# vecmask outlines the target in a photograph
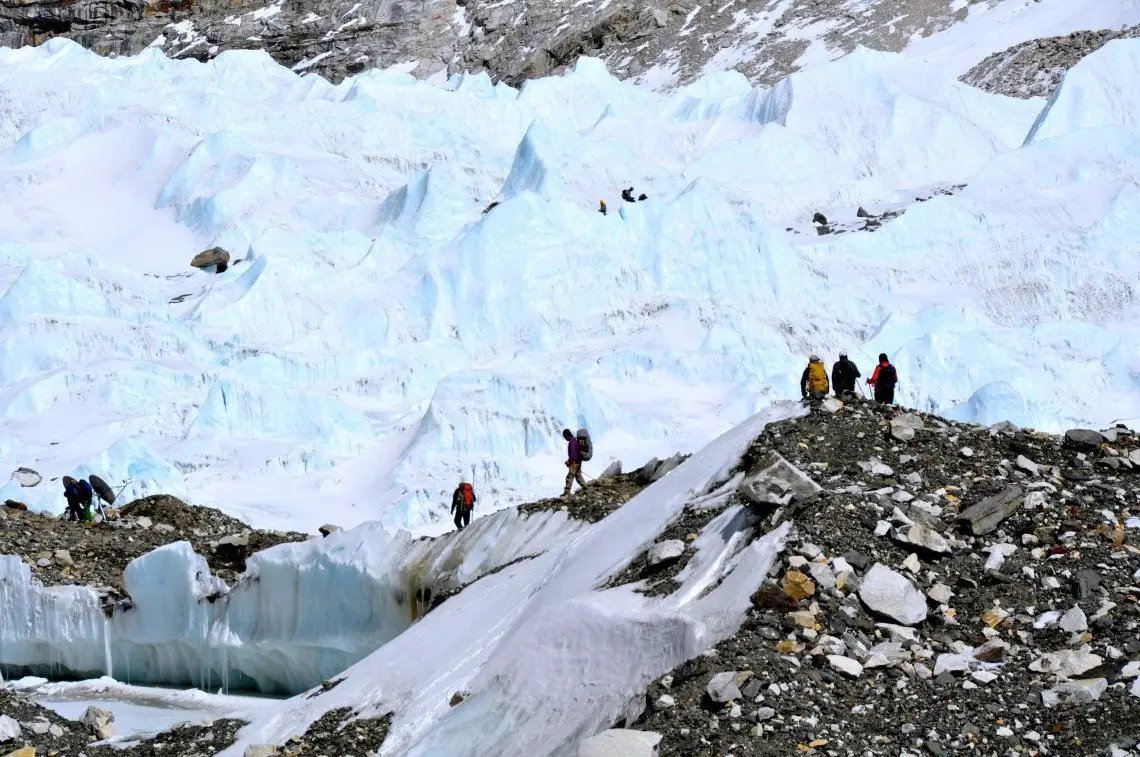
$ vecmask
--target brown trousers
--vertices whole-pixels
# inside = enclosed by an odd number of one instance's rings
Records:
[[[572,462],[568,464],[568,471],[565,482],[565,487],[563,496],[568,496],[571,491],[573,483],[576,480],[580,487],[585,489],[586,485],[581,472],[581,462]]]

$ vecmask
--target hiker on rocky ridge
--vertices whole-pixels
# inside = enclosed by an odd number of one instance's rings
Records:
[[[888,357],[885,353],[880,353],[879,362],[874,371],[872,377],[866,381],[873,388],[875,401],[886,404],[893,404],[895,387],[898,381],[897,369],[889,362]]]
[[[826,369],[819,355],[812,354],[809,359],[809,363],[802,375],[800,384],[801,388],[801,394],[803,398],[823,399],[827,394],[830,388]]]
[[[569,498],[574,481],[577,481],[580,488],[585,488],[586,484],[581,471],[583,456],[581,444],[570,429],[564,429],[563,437],[567,442],[567,458],[566,465],[568,469],[563,496]]]
[[[472,485],[468,483],[461,477],[459,485],[453,493],[451,511],[455,515],[454,520],[457,530],[461,531],[470,523],[472,510],[477,498],[474,493]]]
[[[67,507],[67,521],[90,521],[94,518],[91,510],[94,492],[89,482],[85,480],[77,480],[70,476],[64,476],[62,480]]]
[[[833,366],[831,377],[833,388],[836,396],[855,393],[857,379],[861,376],[859,369],[853,362],[849,360],[845,350],[839,353],[839,359]]]

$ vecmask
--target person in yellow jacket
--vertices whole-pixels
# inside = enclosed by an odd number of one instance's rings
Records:
[[[812,354],[809,359],[809,363],[801,376],[801,394],[804,399],[811,397],[815,399],[822,399],[827,396],[830,386],[825,366],[819,356]]]

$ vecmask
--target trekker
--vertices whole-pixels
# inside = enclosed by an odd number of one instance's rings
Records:
[[[627,202],[636,202],[635,198],[633,194],[633,187],[631,187],[622,190],[621,195],[622,199]]]
[[[64,492],[67,503],[67,521],[89,521],[93,519],[92,507],[93,489],[87,480],[77,480],[69,476],[64,476],[62,481],[64,485]]]
[[[833,366],[831,379],[834,390],[836,396],[855,393],[857,379],[862,375],[856,365],[848,359],[847,353],[844,351],[839,354],[839,359]]]
[[[567,459],[566,464],[568,471],[565,482],[563,497],[569,497],[574,481],[577,481],[580,488],[585,488],[586,484],[581,472],[583,456],[580,442],[570,429],[564,429],[563,438],[567,440]]]
[[[457,530],[461,531],[470,523],[472,510],[476,500],[472,485],[461,478],[459,485],[453,493],[451,511],[455,515],[454,520]]]
[[[873,387],[875,401],[886,404],[893,404],[895,387],[898,381],[897,369],[889,362],[888,357],[885,353],[880,353],[879,362],[874,371],[872,377],[867,380],[868,384]]]
[[[823,399],[830,389],[826,370],[819,356],[812,354],[809,359],[809,363],[801,376],[801,394],[803,398]]]
[[[607,215],[607,206],[604,200],[599,200],[599,212],[603,215]]]

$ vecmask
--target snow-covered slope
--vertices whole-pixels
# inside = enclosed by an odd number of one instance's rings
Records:
[[[961,418],[1056,427],[1140,417],[1137,324],[1137,138],[1129,115],[1087,95],[1120,87],[1112,65],[1082,64],[1061,89],[1049,136],[1022,147],[1043,105],[980,93],[912,59],[864,49],[760,91],[735,74],[716,74],[666,96],[612,78],[597,61],[583,59],[572,73],[510,89],[478,74],[425,84],[400,71],[371,71],[336,86],[282,69],[260,52],[229,52],[206,64],[165,59],[156,52],[110,61],[58,40],[0,54],[0,464],[33,466],[46,477],[36,490],[10,483],[0,493],[42,509],[63,507],[54,477],[95,471],[133,496],[162,490],[229,511],[256,525],[311,529],[328,520],[348,526],[372,518],[433,528],[460,474],[474,471],[483,511],[560,490],[563,426],[591,428],[599,450],[588,474],[618,456],[632,462],[701,445],[777,398],[794,396],[805,356],[847,347],[866,373],[880,350],[892,354],[901,372],[901,401]],[[875,231],[815,236],[811,214],[853,219],[856,206],[904,213]],[[241,260],[217,277],[189,269],[190,257],[217,243]],[[1140,43],[1121,41],[1100,52],[1134,67]],[[651,199],[622,207],[618,191],[631,184]],[[919,203],[933,188],[960,183],[965,190]],[[1104,128],[1093,141],[1077,125]]]

